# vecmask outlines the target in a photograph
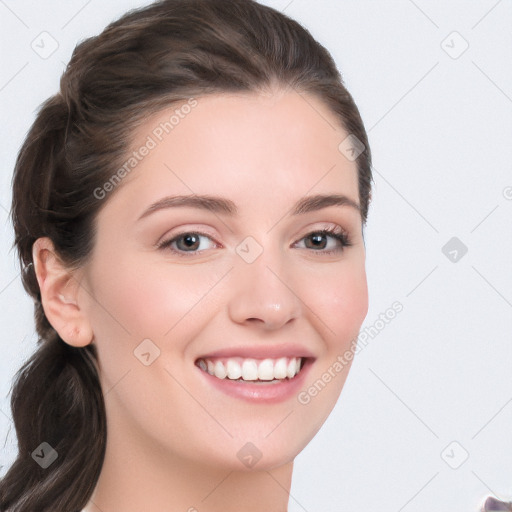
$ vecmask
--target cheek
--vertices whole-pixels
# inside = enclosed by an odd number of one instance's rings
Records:
[[[308,294],[310,302],[306,303],[311,308],[317,329],[323,336],[325,351],[317,362],[317,371],[311,375],[307,383],[297,397],[305,422],[314,423],[313,433],[320,428],[336,404],[349,373],[353,360],[353,348],[368,309],[368,295],[366,273],[363,265],[348,265],[338,272],[330,272],[329,277],[322,280],[323,286],[315,287],[314,293]]]
[[[362,323],[368,311],[368,294],[366,274],[363,264],[341,269],[337,272],[332,272],[322,280],[322,286],[315,287],[309,295],[311,300],[310,307],[323,323],[323,327],[321,331],[325,333],[325,339],[329,345],[329,349],[339,349],[349,344],[358,334]]]
[[[117,345],[127,339],[132,350],[145,338],[151,339],[161,347],[169,337],[173,337],[173,346],[179,345],[177,334],[185,327],[190,334],[194,329],[191,325],[191,318],[199,326],[201,316],[207,316],[205,311],[206,303],[205,297],[219,279],[218,274],[205,266],[193,265],[178,265],[153,261],[149,258],[143,259],[126,257],[118,260],[114,264],[106,264],[96,268],[92,276],[92,287],[95,299],[93,328],[98,339]]]

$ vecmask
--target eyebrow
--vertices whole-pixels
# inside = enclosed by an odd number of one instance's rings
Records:
[[[232,217],[238,214],[238,209],[235,203],[228,199],[216,196],[195,194],[191,195],[170,196],[165,197],[150,205],[142,214],[138,220],[144,218],[157,211],[168,208],[187,207],[196,208],[230,216]],[[332,206],[348,206],[356,210],[361,214],[361,208],[355,201],[344,195],[336,194],[324,195],[326,194],[316,194],[318,195],[308,196],[301,199],[294,204],[291,210],[291,216],[301,215]]]

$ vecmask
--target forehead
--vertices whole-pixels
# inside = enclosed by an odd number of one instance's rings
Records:
[[[166,194],[210,194],[227,196],[242,206],[264,208],[268,200],[295,202],[298,196],[314,193],[343,193],[358,203],[357,164],[347,159],[339,147],[348,134],[341,125],[340,119],[318,98],[291,90],[269,93],[217,94],[193,99],[176,104],[153,115],[137,128],[125,162],[123,176],[111,201],[114,205],[119,202],[132,204],[131,213],[135,214],[139,204],[144,206]]]

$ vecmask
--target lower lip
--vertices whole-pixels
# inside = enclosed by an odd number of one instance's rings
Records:
[[[307,358],[300,372],[292,379],[285,379],[277,383],[270,381],[267,383],[252,383],[248,382],[231,380],[227,378],[220,379],[202,370],[196,366],[197,370],[202,374],[209,384],[227,395],[254,403],[277,403],[287,400],[298,393],[302,387],[306,377],[314,361],[313,359]]]

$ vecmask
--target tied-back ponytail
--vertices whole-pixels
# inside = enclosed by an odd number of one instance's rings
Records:
[[[44,312],[31,254],[33,242],[39,237],[48,236],[55,241],[59,252],[69,263],[73,263],[73,256],[66,247],[70,240],[66,233],[67,211],[57,208],[60,194],[70,179],[70,162],[66,152],[66,142],[70,119],[68,106],[60,93],[44,103],[18,155],[13,180],[13,199],[12,214],[24,288],[34,299],[35,326],[39,337],[37,350],[17,373],[11,396],[11,407],[18,443],[18,457],[0,483],[0,510],[5,512],[52,511],[80,511],[86,504],[100,473],[105,451],[106,423],[103,398],[96,367],[96,352],[94,344],[83,348],[75,348],[65,343],[48,321]]]
[[[93,345],[80,350],[68,345],[55,335],[52,339],[45,340],[35,353],[24,365],[18,373],[11,400],[11,404],[17,434],[19,453],[18,457],[1,483],[1,510],[10,512],[33,511],[61,511],[78,512],[87,504],[87,497],[91,495],[100,472],[105,450],[106,426],[103,399],[93,359]]]
[[[49,236],[60,259],[71,268],[78,268],[90,259],[94,244],[96,219],[101,209],[124,184],[119,183],[108,196],[94,193],[120,174],[129,154],[135,131],[150,115],[194,98],[224,92],[255,92],[271,89],[276,85],[317,96],[336,116],[343,128],[366,147],[356,159],[362,220],[366,222],[372,177],[370,152],[366,132],[357,108],[331,56],[300,24],[277,11],[249,0],[160,0],[138,10],[131,11],[110,25],[99,35],[85,40],[76,47],[60,82],[60,91],[44,103],[19,153],[13,176],[12,216],[24,287],[34,300],[36,328],[39,338],[39,348],[17,374],[12,393],[12,410],[19,448],[17,459],[0,482],[0,512],[80,512],[87,503],[97,482],[105,454],[106,436],[106,413],[99,378],[96,345],[75,349],[63,341],[45,317],[32,259],[32,247],[37,238]],[[49,448],[55,460],[45,468],[40,463]]]

